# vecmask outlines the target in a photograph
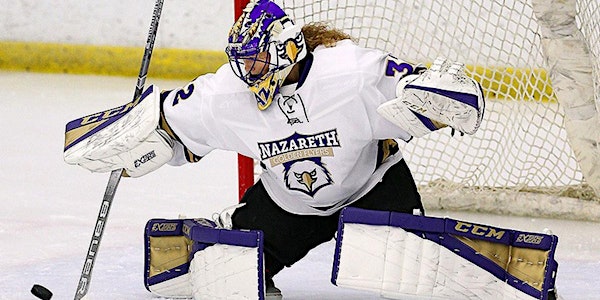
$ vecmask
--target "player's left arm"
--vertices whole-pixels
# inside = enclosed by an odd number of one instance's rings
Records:
[[[385,53],[374,51],[361,53],[360,59],[365,82],[372,82],[375,84],[367,84],[362,90],[368,121],[371,127],[374,139],[387,139],[392,138],[407,141],[413,138],[414,134],[411,130],[412,127],[400,127],[381,115],[378,109],[382,104],[396,98],[396,89],[398,82],[407,77],[420,74],[428,69],[424,65],[406,61]]]
[[[386,119],[415,137],[420,137],[438,129],[449,126],[462,133],[474,134],[480,126],[483,116],[485,104],[481,85],[476,81],[465,74],[463,64],[442,59],[437,59],[429,69],[425,69],[421,66],[416,67],[408,63],[400,62],[392,57],[389,57],[386,63],[386,76],[393,75],[399,78],[395,87],[395,99],[385,102],[378,107],[377,112]]]

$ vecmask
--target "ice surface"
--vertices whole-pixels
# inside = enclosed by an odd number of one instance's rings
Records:
[[[34,283],[42,284],[55,293],[53,299],[72,299],[74,294],[109,174],[93,174],[79,167],[67,165],[62,158],[65,124],[72,119],[126,103],[133,95],[136,78],[0,72],[0,204],[0,299],[35,299],[29,291]],[[191,217],[207,217],[237,201],[235,152],[214,152],[197,164],[180,167],[164,167],[142,178],[123,178],[117,191],[95,266],[89,295],[91,299],[154,299],[143,287],[143,227],[149,218],[176,218],[181,214]],[[429,215],[444,216],[497,226],[533,231],[549,228],[560,238],[556,257],[559,263],[557,284],[563,299],[600,299],[600,223],[490,215],[432,210]],[[376,294],[339,288],[330,283],[333,248],[331,241],[315,249],[304,259],[274,278],[287,299],[380,299]],[[154,83],[165,90],[185,83],[148,78],[147,84]]]

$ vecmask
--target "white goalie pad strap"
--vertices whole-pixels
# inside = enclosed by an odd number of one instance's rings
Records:
[[[107,172],[118,169],[124,168],[130,177],[138,177],[153,171],[167,162],[173,157],[173,141],[163,130],[157,129],[159,120],[160,108],[160,93],[156,87],[150,86],[139,98],[125,105],[68,122],[66,130],[64,158],[67,163],[79,165],[93,172]]]
[[[448,219],[433,218],[386,212],[376,212],[347,208],[343,213],[336,248],[332,281],[337,286],[374,291],[387,298],[404,299],[547,299],[548,293],[553,289],[556,270],[554,255],[557,240],[555,236],[509,230]]]
[[[418,76],[407,76],[398,83],[396,94],[397,98],[381,105],[378,111],[381,115],[398,126],[406,130],[412,130],[411,126],[415,126],[414,118],[406,110],[413,112],[419,120],[423,121],[423,126],[433,131],[438,128],[427,123],[432,120],[449,126],[463,133],[474,134],[480,126],[483,116],[485,105],[482,88],[479,83],[464,74],[464,65],[439,58],[433,64],[428,70]],[[422,128],[416,127],[414,136],[424,136]]]

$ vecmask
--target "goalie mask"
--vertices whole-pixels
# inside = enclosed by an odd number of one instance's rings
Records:
[[[301,31],[301,26],[295,24],[280,7],[273,2],[265,0],[252,0],[246,7],[241,15],[229,32],[228,45],[226,49],[230,65],[234,73],[249,86],[249,88],[255,95],[259,110],[265,110],[270,105],[293,66],[307,55],[304,37]]]

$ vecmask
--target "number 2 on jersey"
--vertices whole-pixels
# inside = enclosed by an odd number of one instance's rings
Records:
[[[172,105],[174,106],[178,104],[180,100],[185,100],[189,98],[193,92],[194,90],[194,86],[191,82],[190,84],[186,86],[186,87],[179,90],[177,92],[173,101],[173,103]]]

